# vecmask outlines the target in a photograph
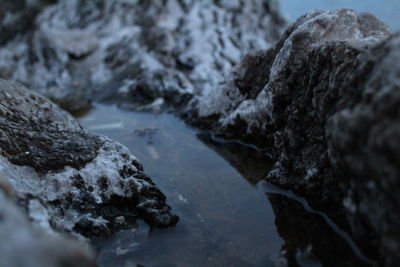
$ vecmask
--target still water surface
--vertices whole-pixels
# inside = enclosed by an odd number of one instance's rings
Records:
[[[172,115],[166,114],[158,115],[121,110],[114,106],[99,105],[80,119],[81,124],[90,132],[107,136],[126,145],[143,163],[145,171],[165,194],[174,212],[180,216],[180,220],[176,227],[149,232],[149,227],[141,221],[136,228],[120,232],[110,238],[96,239],[94,245],[98,251],[98,266],[134,266],[138,264],[146,266],[276,266],[281,254],[286,256],[288,264],[306,266],[355,266],[363,266],[365,262],[360,262],[355,245],[324,219],[323,214],[307,211],[304,204],[284,192],[268,189],[268,184],[260,181],[270,166],[270,161],[263,152],[237,142],[218,140],[205,133],[201,133],[189,127]]]
[[[118,265],[129,261],[152,266],[245,266],[249,265],[260,266],[268,266],[277,260],[283,242],[277,232],[274,221],[275,217],[271,205],[266,199],[265,195],[249,182],[234,168],[212,149],[205,145],[195,131],[173,116],[166,114],[157,115],[125,111],[109,106],[99,106],[81,119],[81,123],[91,132],[105,135],[126,145],[143,164],[146,172],[168,197],[168,202],[180,217],[180,221],[176,227],[164,230],[157,230],[147,236],[148,229],[144,224],[135,232],[127,231],[101,243],[99,262],[105,266]],[[260,176],[268,167],[268,161],[264,160],[263,166],[264,170],[259,172]],[[250,177],[255,181],[261,179],[261,177]]]

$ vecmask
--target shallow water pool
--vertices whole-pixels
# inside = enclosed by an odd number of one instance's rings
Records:
[[[260,182],[270,167],[270,160],[265,153],[235,141],[219,140],[206,133],[199,132],[187,126],[180,120],[169,114],[151,114],[126,111],[113,106],[97,105],[94,109],[80,119],[81,124],[90,132],[105,135],[126,145],[142,163],[146,172],[166,195],[168,204],[172,206],[173,212],[180,216],[180,220],[176,227],[151,231],[145,223],[139,222],[138,226],[118,233],[110,238],[100,238],[93,241],[93,245],[97,248],[99,266],[133,266],[137,264],[145,266],[275,266],[284,260],[291,264],[306,266],[320,266],[329,263],[339,264],[343,266],[361,262],[354,252],[355,243],[350,242],[325,220],[321,214],[308,212],[300,202],[280,192],[264,190],[265,182],[260,187]]]

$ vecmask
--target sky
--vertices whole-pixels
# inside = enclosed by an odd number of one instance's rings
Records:
[[[392,31],[400,31],[400,0],[280,0],[281,4],[281,9],[284,15],[291,21],[313,9],[323,9],[328,10],[343,7],[350,8],[359,11],[365,11],[373,14],[388,24]]]

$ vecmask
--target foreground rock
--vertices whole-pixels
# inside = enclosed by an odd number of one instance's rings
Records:
[[[99,1],[61,0],[56,4],[43,10],[37,18],[35,30],[31,34],[9,41],[0,51],[0,73],[3,78],[19,81],[53,100],[68,110],[86,109],[91,99],[118,99],[118,103],[125,102],[125,106],[141,110],[157,110],[170,106],[180,106],[188,102],[194,94],[204,91],[213,90],[239,61],[246,51],[255,48],[265,48],[278,38],[285,23],[277,11],[277,1],[240,0],[234,1],[181,1],[175,0],[147,2],[142,1],[103,0]]]
[[[368,255],[380,254],[380,261],[389,267],[400,261],[398,252],[400,248],[400,216],[396,211],[400,209],[400,202],[396,195],[400,187],[399,151],[400,121],[398,110],[400,99],[399,65],[400,59],[400,39],[397,35],[390,38],[387,26],[371,15],[343,9],[327,12],[315,11],[300,18],[287,31],[273,49],[251,52],[234,71],[231,78],[217,90],[195,100],[189,110],[188,120],[199,125],[208,125],[223,136],[243,138],[262,147],[273,147],[276,162],[266,180],[286,188],[290,188],[312,200],[315,207],[327,211],[341,221],[339,216],[345,205],[353,233]],[[347,225],[342,221],[342,227]]]
[[[0,175],[8,181],[16,197],[28,214],[33,223],[50,232],[67,232],[78,237],[109,234],[122,227],[134,227],[136,218],[141,218],[154,227],[165,227],[174,225],[179,218],[171,213],[165,202],[165,197],[144,172],[139,162],[125,147],[106,138],[87,134],[73,118],[43,97],[27,90],[20,85],[0,80]]]
[[[17,205],[13,201],[11,185],[10,186],[4,177],[0,177],[0,235],[2,242],[0,242],[0,266],[41,266],[45,267],[64,266],[95,266],[94,254],[86,247],[73,241],[67,240],[55,235],[50,235],[39,229],[35,229],[29,221],[27,217]]]

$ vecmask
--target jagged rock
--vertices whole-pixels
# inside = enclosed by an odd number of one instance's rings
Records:
[[[344,9],[329,12],[315,11],[300,18],[294,24],[289,27],[275,46],[267,50],[255,50],[246,55],[239,66],[233,69],[231,77],[216,90],[206,92],[195,100],[189,110],[196,120],[204,120],[208,122],[206,118],[211,118],[210,123],[218,123],[214,127],[220,132],[229,135],[229,131],[236,131],[238,135],[250,135],[257,131],[256,139],[269,133],[274,124],[279,124],[278,120],[283,120],[278,108],[283,109],[287,103],[282,99],[281,103],[274,105],[274,93],[284,96],[292,91],[302,91],[297,89],[303,80],[298,81],[294,75],[301,71],[308,72],[297,67],[302,63],[307,64],[309,55],[319,46],[323,47],[329,44],[347,45],[349,54],[352,50],[375,43],[389,34],[388,27],[371,15],[363,13],[358,13]],[[320,71],[325,72],[329,66],[325,66]],[[343,53],[336,56],[339,58]]]
[[[0,144],[2,155],[8,158],[10,162],[20,165],[27,165],[33,167],[38,171],[55,170],[61,169],[68,165],[76,168],[80,168],[95,158],[101,142],[97,137],[86,135],[79,125],[73,118],[58,110],[58,107],[44,98],[34,93],[30,93],[15,84],[0,80],[1,97],[0,110]]]
[[[400,246],[400,218],[396,212],[400,207],[396,194],[400,187],[398,160],[400,148],[397,141],[399,125],[398,107],[399,101],[399,36],[387,39],[390,33],[387,26],[370,14],[355,12],[344,8],[328,12],[314,11],[298,19],[284,34],[272,49],[249,53],[231,74],[231,78],[218,89],[193,100],[186,116],[190,122],[203,126],[207,125],[220,134],[226,137],[242,138],[274,151],[275,164],[267,177],[268,181],[293,190],[311,200],[315,207],[326,211],[340,221],[341,226],[346,228],[346,223],[341,216],[344,202],[354,235],[371,257],[378,253],[382,263],[389,266],[399,261],[398,254]]]
[[[178,217],[170,213],[170,208],[165,202],[166,198],[145,173],[140,163],[125,147],[104,137],[87,134],[73,118],[45,98],[24,88],[20,85],[0,79],[0,175],[9,181],[18,200],[23,206],[34,223],[49,231],[68,232],[79,237],[80,235],[87,236],[109,234],[122,226],[114,224],[116,216],[124,216],[128,219],[124,227],[133,227],[137,218],[142,218],[151,225],[157,227],[167,227],[177,223]]]
[[[256,48],[267,48],[271,42],[276,40],[285,25],[277,10],[278,5],[276,0],[196,1],[192,0],[144,1],[103,0],[99,1],[61,0],[56,4],[43,10],[36,20],[36,28],[32,34],[12,40],[0,50],[0,76],[21,82],[58,103],[59,96],[72,96],[78,94],[80,98],[88,100],[118,99],[118,103],[126,102],[124,106],[141,110],[159,110],[171,106],[180,106],[188,102],[194,94],[204,91],[213,90],[230,70],[248,50]]]

